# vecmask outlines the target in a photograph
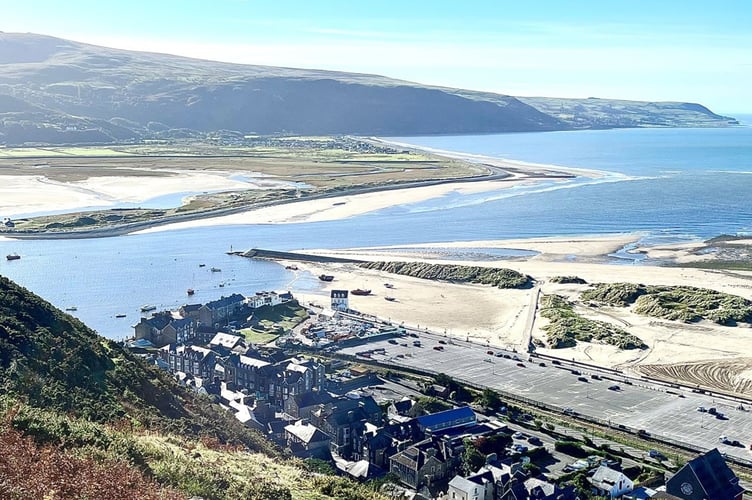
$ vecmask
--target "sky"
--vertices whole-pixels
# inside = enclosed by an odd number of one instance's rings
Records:
[[[31,32],[124,49],[155,51],[227,62],[372,73],[421,83],[526,96],[621,98],[638,100],[699,102],[722,114],[752,113],[752,0],[616,0],[456,1],[260,0],[0,0],[0,31]]]

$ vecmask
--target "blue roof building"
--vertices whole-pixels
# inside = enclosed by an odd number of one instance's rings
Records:
[[[468,406],[465,406],[417,417],[418,425],[423,432],[429,431],[434,432],[441,430],[476,424],[476,416],[473,410]]]

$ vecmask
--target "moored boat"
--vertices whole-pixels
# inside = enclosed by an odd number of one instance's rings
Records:
[[[358,289],[351,290],[351,293],[354,295],[359,295],[363,296],[372,294],[370,289],[362,289],[358,288]]]
[[[395,301],[396,299],[394,297],[390,296],[385,296],[385,300],[390,301]]]
[[[322,281],[330,282],[334,280],[334,276],[332,275],[328,275],[322,274],[317,277]]]
[[[156,310],[156,306],[147,304],[148,305],[143,305],[140,310],[142,311],[140,312],[147,312],[151,311]]]
[[[221,272],[221,269],[219,268],[213,267],[209,270],[211,270],[211,272]]]
[[[5,256],[8,261],[16,260],[18,260],[21,258],[19,254],[9,254]]]
[[[117,314],[116,313],[115,318],[122,318],[126,317],[126,314],[120,313],[121,314]]]
[[[194,295],[195,291],[193,288],[188,288],[186,292],[188,296]]]
[[[285,268],[288,270],[298,270],[298,267],[295,265],[287,265]]]
[[[77,307],[75,306],[71,306],[64,309],[67,311],[77,311]]]

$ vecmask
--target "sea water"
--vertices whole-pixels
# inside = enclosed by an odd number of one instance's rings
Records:
[[[316,277],[288,271],[275,264],[228,255],[228,251],[255,247],[282,250],[356,247],[566,235],[644,232],[647,243],[706,238],[725,233],[738,234],[752,233],[752,128],[741,127],[722,129],[649,129],[462,136],[391,138],[395,141],[446,150],[601,171],[599,177],[547,182],[490,192],[469,194],[452,193],[436,199],[396,206],[344,220],[280,225],[217,226],[105,238],[74,240],[0,240],[0,275],[7,276],[61,308],[77,307],[73,314],[104,335],[117,339],[133,334],[132,325],[139,321],[141,305],[152,304],[161,309],[173,309],[184,303],[205,302],[232,293],[251,294],[261,290],[317,289]],[[16,252],[23,257],[17,261],[5,261],[4,255]],[[479,253],[470,242],[460,253]],[[188,287],[197,290],[190,298],[186,293]]]

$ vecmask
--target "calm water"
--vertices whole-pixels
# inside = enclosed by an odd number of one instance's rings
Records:
[[[287,250],[308,248],[370,246],[431,242],[644,231],[649,242],[704,238],[723,233],[752,233],[752,207],[748,200],[752,189],[752,128],[726,129],[671,129],[596,131],[445,137],[392,138],[397,141],[435,148],[572,167],[593,169],[606,172],[602,178],[547,183],[473,195],[453,194],[426,202],[399,206],[342,221],[284,225],[226,226],[87,240],[49,241],[0,240],[0,255],[17,252],[23,259],[11,262],[0,259],[0,272],[62,308],[77,306],[75,315],[107,337],[121,338],[132,333],[131,325],[138,321],[140,305],[150,304],[169,309],[190,302],[205,302],[233,292],[248,294],[267,289],[283,290],[290,287],[314,289],[319,285],[313,276],[298,276],[274,264],[225,255],[228,250],[258,247]],[[185,289],[196,288],[196,295],[189,299]],[[223,269],[217,273],[210,272],[211,266]],[[470,243],[465,252],[477,252]],[[117,319],[115,314],[127,314],[127,318]]]

